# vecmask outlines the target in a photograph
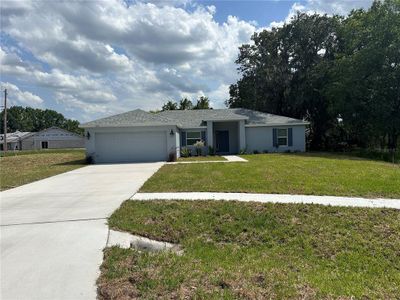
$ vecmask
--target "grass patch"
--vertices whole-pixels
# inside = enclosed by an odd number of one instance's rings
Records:
[[[0,179],[0,190],[5,190],[38,180],[81,167],[85,165],[85,154],[83,150],[47,150],[43,151],[33,151],[29,153],[24,152],[16,153],[9,152],[6,157],[0,157],[0,163],[1,170]]]
[[[14,151],[10,151],[10,150],[6,152],[6,155],[3,154],[5,154],[2,150],[0,153],[0,157],[17,156],[24,155],[39,154],[43,154],[48,153],[46,154],[53,153],[65,153],[78,152],[80,153],[85,150],[83,149],[42,149],[38,150],[28,150]]]
[[[245,163],[213,164],[197,164],[165,165],[141,187],[141,192],[240,192],[294,194],[324,195],[373,197],[400,198],[400,166],[393,164],[340,155],[308,153],[301,154],[274,154],[242,155],[249,162]]]
[[[181,157],[176,160],[178,161],[223,161],[227,160],[223,157],[221,156],[194,156],[190,157]]]
[[[181,256],[169,252],[152,254],[112,247],[105,250],[98,286],[99,299],[135,298],[150,299],[293,299],[335,298],[346,299],[395,299],[400,293],[400,235],[400,211],[385,209],[341,208],[314,205],[245,203],[220,201],[126,201],[109,219],[110,228],[126,231],[155,239],[181,243],[185,253]]]

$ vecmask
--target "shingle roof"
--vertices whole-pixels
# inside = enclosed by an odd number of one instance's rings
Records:
[[[101,127],[119,127],[142,126],[176,125],[185,128],[194,128],[206,126],[206,121],[230,121],[245,120],[246,125],[279,125],[302,124],[307,124],[309,123],[301,120],[272,114],[264,113],[247,109],[236,108],[234,109],[215,109],[193,110],[176,110],[164,111],[157,113],[149,113],[139,109],[89,122],[81,125],[82,128]]]
[[[203,122],[208,120],[212,121],[225,120],[223,121],[236,120],[245,120],[246,125],[279,125],[302,124],[307,124],[309,123],[301,120],[272,114],[264,113],[247,109],[237,108],[232,109],[192,110],[178,110],[164,111],[157,114],[174,120],[182,126],[186,128],[197,127],[207,125]]]
[[[153,126],[166,125],[170,124],[172,125],[176,125],[176,121],[170,120],[165,117],[160,116],[159,114],[149,113],[142,110],[139,109],[120,114],[107,117],[82,124],[79,126],[83,128],[100,127],[120,127],[143,126]]]
[[[158,115],[172,119],[179,123],[181,127],[189,128],[192,127],[206,126],[205,121],[224,121],[245,120],[249,117],[243,115],[237,114],[235,110],[229,109],[204,109],[200,110],[172,110],[159,112]]]
[[[16,131],[12,133],[7,133],[7,143],[10,142],[18,142],[19,140],[24,138],[34,133],[28,132],[24,132]],[[4,143],[4,134],[0,134],[0,143]]]

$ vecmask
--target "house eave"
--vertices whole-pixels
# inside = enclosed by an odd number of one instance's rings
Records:
[[[281,126],[295,126],[308,125],[311,123],[307,122],[298,122],[296,123],[274,123],[256,124],[246,124],[245,127],[264,127]]]
[[[218,119],[205,119],[201,121],[208,122],[230,122],[241,121],[245,121],[249,119],[248,117],[245,117],[241,118],[234,118]]]
[[[114,124],[106,125],[85,125],[85,124],[78,126],[81,128],[87,129],[92,128],[90,129],[101,128],[131,128],[142,127],[140,128],[147,127],[159,127],[174,126],[179,127],[179,125],[175,123],[165,123],[161,124],[159,123],[156,123],[152,124],[125,124],[127,125],[122,124],[118,124],[112,125]]]

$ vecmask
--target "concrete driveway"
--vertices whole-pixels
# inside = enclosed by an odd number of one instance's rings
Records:
[[[131,197],[149,177],[157,171],[164,163],[150,163],[101,165],[92,165],[9,190],[0,193],[1,227],[0,279],[1,299],[7,300],[22,299],[96,299],[95,282],[99,274],[99,267],[102,261],[102,250],[106,245],[108,233],[106,218],[125,200]]]

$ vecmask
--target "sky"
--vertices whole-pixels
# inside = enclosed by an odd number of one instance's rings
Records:
[[[195,102],[199,96],[208,96],[213,108],[223,108],[225,100],[229,98],[229,86],[239,78],[235,63],[240,45],[250,42],[251,36],[256,31],[267,30],[274,26],[280,26],[298,11],[345,15],[355,8],[368,8],[373,0],[313,0],[291,1],[273,0],[243,1],[235,0],[225,1],[160,0],[48,1],[1,0],[0,5],[1,18],[0,69],[1,92],[8,88],[8,104],[53,109],[68,117],[83,122],[106,116],[139,108],[146,110],[158,109],[168,100],[178,101],[185,96]]]

